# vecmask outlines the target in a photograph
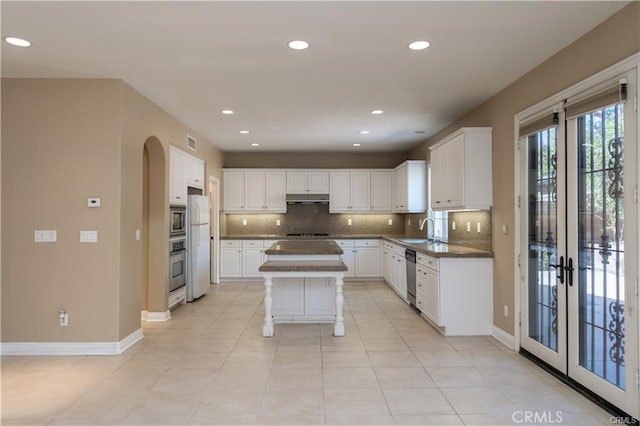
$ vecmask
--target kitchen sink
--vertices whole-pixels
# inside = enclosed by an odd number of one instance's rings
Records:
[[[409,244],[426,244],[433,243],[433,241],[426,239],[399,239],[401,242]]]

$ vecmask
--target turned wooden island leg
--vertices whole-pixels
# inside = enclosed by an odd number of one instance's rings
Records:
[[[343,290],[343,277],[335,277],[335,293],[336,301],[335,305],[336,311],[336,315],[334,331],[334,336],[345,336],[345,330],[343,314],[343,305],[344,301]]]
[[[272,313],[272,286],[273,284],[271,276],[265,276],[265,296],[264,300],[265,312],[265,322],[263,328],[263,337],[274,337],[274,329]]]

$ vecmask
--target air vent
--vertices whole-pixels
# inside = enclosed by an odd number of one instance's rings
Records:
[[[196,151],[197,143],[196,139],[188,135],[187,138],[187,146],[193,150]]]

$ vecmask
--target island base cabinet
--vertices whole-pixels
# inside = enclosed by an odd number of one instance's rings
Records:
[[[326,278],[291,278],[273,278],[272,295],[273,302],[272,313],[274,323],[305,322],[335,322],[335,286],[332,279]]]
[[[272,295],[273,302],[272,309],[274,320],[278,317],[291,317],[304,315],[305,311],[305,297],[304,278],[273,278]]]
[[[423,315],[431,322],[438,326],[443,333],[448,336],[483,335],[491,335],[493,323],[493,270],[492,259],[480,258],[440,258],[439,273],[428,274],[422,281],[424,287],[423,294]]]

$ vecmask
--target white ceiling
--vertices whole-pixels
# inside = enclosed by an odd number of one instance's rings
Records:
[[[18,36],[30,40],[34,45],[26,50],[2,44],[2,76],[11,77],[121,78],[155,103],[225,151],[406,151],[505,87],[623,7],[627,2],[608,1],[478,2],[401,2],[397,1],[289,2],[183,2],[24,2],[1,1],[2,36]],[[430,40],[431,47],[417,53],[406,48],[411,40]],[[306,39],[312,46],[304,52],[287,48],[289,40]],[[237,111],[232,117],[219,114],[224,107]],[[375,117],[368,111],[379,108],[386,112]],[[253,142],[261,143],[259,148],[249,146]],[[249,136],[238,133],[250,129]],[[358,133],[369,129],[368,136]]]

